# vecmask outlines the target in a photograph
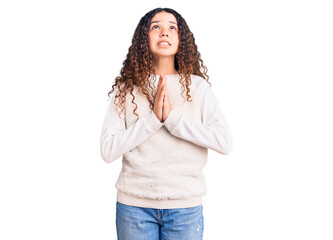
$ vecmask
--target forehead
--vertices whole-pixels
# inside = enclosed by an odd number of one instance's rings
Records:
[[[177,25],[177,21],[174,15],[170,13],[164,11],[156,13],[152,19],[151,18],[151,22],[155,21],[164,22],[171,22],[169,21],[176,23]]]

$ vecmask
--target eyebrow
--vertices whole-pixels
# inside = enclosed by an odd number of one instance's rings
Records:
[[[161,21],[154,21],[150,23],[150,25],[154,23],[157,23]],[[169,21],[169,23],[176,24],[177,26],[177,23],[172,21]]]

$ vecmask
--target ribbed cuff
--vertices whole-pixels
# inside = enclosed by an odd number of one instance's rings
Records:
[[[181,112],[177,110],[171,109],[171,110],[167,118],[164,122],[164,126],[169,130],[170,134],[172,131],[176,126],[179,122],[181,118],[182,114]]]
[[[151,112],[143,117],[145,123],[148,127],[149,128],[154,132],[155,132],[164,125],[163,124],[163,123],[159,121],[159,120],[153,111],[151,111]]]

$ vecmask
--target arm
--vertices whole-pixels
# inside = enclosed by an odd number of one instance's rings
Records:
[[[200,95],[202,99],[201,109],[202,123],[193,122],[187,119],[177,110],[172,109],[164,123],[164,125],[173,135],[203,147],[212,149],[219,153],[224,154],[230,153],[233,144],[232,141],[232,136],[228,125],[221,111],[216,97],[207,82],[203,82],[199,87],[201,88]]]
[[[109,163],[115,160],[125,153],[129,151],[137,146],[143,142],[150,136],[154,133],[163,125],[156,116],[152,110],[150,113],[140,117],[137,121],[128,128],[126,128],[125,121],[119,117],[119,115],[116,109],[116,105],[114,103],[115,95],[116,91],[114,91],[113,97],[112,97],[107,111],[102,129],[100,141],[100,149],[101,155],[104,161]]]

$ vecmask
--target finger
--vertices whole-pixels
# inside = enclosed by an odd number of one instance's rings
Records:
[[[167,85],[165,85],[165,93],[168,97],[168,92]]]
[[[162,96],[163,98],[163,87],[162,89],[163,85],[162,85],[157,89],[156,96],[155,97],[156,101],[160,101],[161,99]]]
[[[157,92],[156,96],[159,96],[161,92],[161,88],[163,85],[163,79],[161,78],[161,74],[160,76],[157,87]]]
[[[162,94],[160,95],[165,94],[165,86],[163,84],[160,88],[160,94]]]
[[[158,101],[158,100],[160,96],[160,91],[158,89],[155,97],[155,102]]]
[[[166,77],[164,73],[163,76],[163,84],[166,84]]]
[[[167,80],[165,75],[163,73],[163,85],[167,85]]]
[[[158,93],[156,94],[156,98],[161,99],[159,98],[163,97],[164,92],[163,87],[163,85],[161,85],[158,90]]]
[[[157,87],[157,93],[160,93],[162,84],[162,80],[160,76]]]
[[[165,98],[167,94],[168,93],[167,88],[164,84],[162,87],[162,89],[161,93],[163,97],[163,101],[167,98]]]
[[[169,101],[169,95],[167,90],[167,86],[165,89],[165,100],[168,101]]]
[[[160,86],[159,87],[160,93],[162,91],[165,86],[165,83],[164,85],[163,80],[160,81],[162,81]]]
[[[161,85],[162,81],[161,82],[162,78],[160,74],[158,85]]]
[[[160,76],[158,82],[157,86],[157,90],[159,90],[160,87],[162,82],[161,79],[161,78]]]
[[[164,82],[165,78],[165,74],[161,73],[160,78],[161,81],[161,85],[165,85],[164,84],[165,80]]]

